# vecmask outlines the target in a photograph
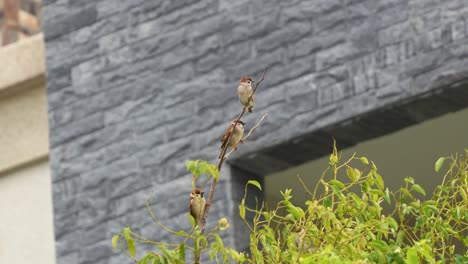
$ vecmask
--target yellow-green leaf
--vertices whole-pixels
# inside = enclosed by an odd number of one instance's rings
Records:
[[[127,227],[123,229],[124,238],[128,241],[130,239],[130,235],[131,231],[129,227]]]
[[[438,172],[439,172],[439,171],[441,168],[446,158],[445,157],[441,157],[436,161],[435,166],[435,171]]]
[[[153,264],[157,263],[155,257],[153,253],[148,253],[137,263],[140,264]]]
[[[134,240],[131,238],[129,238],[127,242],[129,252],[131,255],[131,256],[135,257],[136,255],[136,251],[134,243]]]
[[[384,241],[380,240],[376,240],[369,242],[370,246],[378,251],[383,252],[381,253],[386,253],[387,249],[388,251],[388,246]]]
[[[354,168],[354,174],[356,177],[356,181],[358,181],[361,177],[361,171],[357,170],[359,169]]]
[[[376,181],[377,187],[381,190],[385,189],[384,188],[384,182],[382,176],[376,172],[375,171],[374,176]]]
[[[417,250],[413,248],[409,248],[407,252],[406,263],[409,264],[419,264],[419,258],[417,252]]]
[[[190,160],[189,160],[187,161],[186,162],[186,167],[187,171],[191,172],[192,174],[195,168],[195,162]]]
[[[179,259],[185,262],[186,260],[185,244],[186,243],[182,242],[179,247]]]
[[[216,180],[214,181],[218,181],[219,179],[219,172],[216,166],[216,165],[213,164],[209,164],[207,168],[208,173]]]
[[[419,185],[418,184],[414,184],[411,188],[411,190],[413,190],[423,195],[426,195],[426,193],[424,189]]]
[[[380,191],[382,190],[376,189],[371,189],[369,192],[377,195],[381,197],[385,196],[384,195],[384,192]]]
[[[348,178],[353,182],[356,182],[357,181],[357,177],[356,177],[354,169],[351,167],[347,167],[347,170],[346,170]]]
[[[300,220],[305,214],[302,208],[294,206],[292,203],[288,203],[287,205],[286,203],[287,210],[289,213],[293,215],[296,220]]]
[[[398,226],[399,228],[398,224],[394,218],[390,216],[390,217],[387,218],[388,224],[389,226],[395,230],[398,230]]]
[[[391,204],[391,202],[389,190],[387,187],[386,189],[383,196],[386,201],[390,204]]]
[[[403,180],[408,183],[414,184],[414,178],[412,177],[407,177]]]
[[[341,190],[345,188],[345,185],[341,182],[337,180],[331,180],[330,179],[329,184],[335,186]]]
[[[114,250],[117,250],[117,247],[118,241],[120,237],[120,235],[118,234],[116,235],[114,235],[112,239],[112,246]]]
[[[363,164],[368,165],[369,163],[367,158],[366,157],[362,157],[360,158],[359,158]]]
[[[246,183],[249,184],[256,186],[259,190],[262,190],[261,184],[257,181],[254,180],[250,180]]]
[[[195,220],[193,216],[189,213],[188,212],[187,216],[190,222],[192,227],[196,226],[195,225]]]
[[[239,205],[239,214],[242,219],[245,219],[245,207],[244,203],[243,203]]]
[[[410,192],[405,188],[404,189],[403,187],[399,189],[399,192],[403,194],[407,197],[412,198],[412,196]]]

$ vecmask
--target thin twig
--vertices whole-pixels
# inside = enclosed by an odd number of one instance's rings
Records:
[[[251,128],[246,136],[242,138],[242,141],[245,141],[259,125],[263,122],[264,118],[269,114],[267,113],[265,113],[260,120],[255,126]],[[236,148],[232,148],[225,156],[224,159],[226,159],[234,152]]]

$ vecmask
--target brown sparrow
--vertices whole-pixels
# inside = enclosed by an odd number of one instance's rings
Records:
[[[189,209],[190,213],[194,219],[195,221],[195,226],[199,226],[198,225],[200,221],[203,216],[204,210],[206,204],[206,200],[203,196],[204,192],[203,192],[198,188],[194,188],[190,194]]]
[[[240,120],[236,123],[236,119],[234,119],[226,130],[221,140],[222,146],[221,144],[221,149],[224,149],[226,145],[232,148],[237,149],[239,142],[242,143],[242,139],[244,132],[244,127],[245,123],[244,122]],[[230,139],[228,143],[229,134],[232,133],[232,134]],[[220,159],[222,155],[222,151],[219,157]],[[236,124],[235,129],[234,125],[235,124]]]
[[[250,101],[249,100],[250,97],[253,93],[252,85],[253,81],[250,77],[243,77],[240,79],[240,83],[238,87],[237,93],[239,97],[241,103],[246,107],[247,107],[248,111],[251,112],[255,101],[254,97],[253,95]]]

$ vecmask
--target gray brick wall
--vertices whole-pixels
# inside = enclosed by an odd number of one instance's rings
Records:
[[[157,194],[158,216],[175,228],[187,226],[186,207],[191,181],[184,168],[184,160],[198,158],[215,162],[219,148],[218,141],[226,126],[240,109],[235,90],[240,75],[258,76],[266,66],[270,67],[267,78],[258,91],[255,113],[245,117],[249,128],[266,111],[271,115],[233,158],[216,193],[218,202],[213,205],[209,219],[211,224],[220,216],[228,216],[234,223],[240,187],[247,178],[256,178],[328,153],[332,135],[343,147],[387,133],[441,114],[468,106],[468,0],[295,0],[283,1],[177,0],[167,1],[147,0],[117,1],[113,0],[85,1],[43,0],[43,15],[47,54],[49,113],[56,241],[58,263],[125,263],[125,256],[111,252],[110,237],[128,224],[152,238],[166,238],[151,221],[144,208],[145,201],[152,192]],[[228,233],[227,244],[241,246],[244,242],[237,236],[242,228],[237,223]]]

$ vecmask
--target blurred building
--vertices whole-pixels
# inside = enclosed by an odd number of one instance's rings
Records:
[[[228,1],[224,0],[130,1],[65,1],[43,0],[43,13],[47,63],[51,166],[57,263],[125,263],[130,261],[121,253],[114,253],[110,246],[110,238],[128,224],[148,238],[170,242],[174,240],[155,225],[145,209],[145,201],[153,192],[157,215],[161,221],[175,229],[188,228],[187,205],[191,179],[185,170],[186,159],[204,159],[215,163],[219,152],[219,139],[229,123],[241,110],[236,94],[236,87],[241,76],[248,75],[258,78],[265,67],[269,67],[266,78],[258,90],[253,114],[246,115],[247,129],[253,126],[264,113],[269,112],[267,119],[231,158],[222,173],[208,221],[213,226],[221,215],[230,219],[232,226],[225,232],[226,244],[242,249],[246,248],[245,229],[238,217],[237,206],[248,178],[263,181],[264,177],[322,157],[330,153],[333,137],[341,149],[396,133],[421,123],[468,107],[468,2],[463,0],[398,0],[352,0]],[[400,148],[403,152],[410,145],[402,144]],[[420,144],[431,145],[430,139]]]
[[[0,144],[1,148],[0,159],[0,232],[0,263],[24,263],[32,261],[43,264],[55,263],[55,245],[54,241],[51,178],[48,157],[49,152],[48,133],[45,61],[43,36],[40,32],[40,24],[38,2],[32,1],[16,1],[6,0],[0,2],[0,28],[2,32],[0,38]]]

